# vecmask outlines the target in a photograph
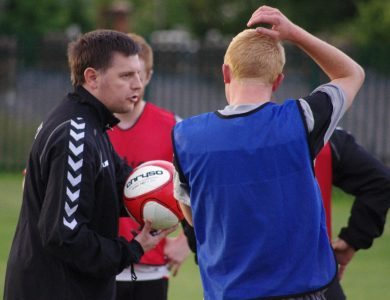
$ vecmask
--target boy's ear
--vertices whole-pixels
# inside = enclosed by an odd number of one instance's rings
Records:
[[[284,74],[282,73],[280,73],[275,80],[272,85],[272,92],[274,92],[278,89],[282,82],[284,78]]]
[[[148,72],[146,80],[144,84],[145,87],[148,85],[152,77],[153,73],[153,69]]]
[[[222,66],[222,71],[223,75],[224,83],[227,84],[231,82],[231,70],[229,66],[230,65],[224,64]]]

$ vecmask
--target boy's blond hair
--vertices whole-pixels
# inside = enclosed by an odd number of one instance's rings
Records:
[[[272,84],[278,75],[282,73],[285,62],[285,54],[284,49],[281,43],[265,35],[259,33],[254,29],[247,29],[235,36],[228,47],[224,59],[224,63],[228,65],[232,72],[233,78],[239,79],[256,78],[263,82]]]

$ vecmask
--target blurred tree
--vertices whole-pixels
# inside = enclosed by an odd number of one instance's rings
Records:
[[[34,35],[40,35],[49,32],[64,30],[68,25],[76,23],[84,30],[90,29],[92,26],[89,11],[90,1],[80,0],[36,0],[32,1],[16,0],[3,0],[2,9],[0,16],[0,33],[4,34],[25,35],[33,34]]]
[[[186,1],[186,5],[193,15],[198,16],[191,19],[191,26],[194,30],[195,34],[202,36],[210,29],[217,29],[223,33],[228,34],[234,33],[240,30],[240,28],[245,28],[245,24],[252,12],[256,7],[253,3],[254,1],[217,0],[216,0],[201,0],[197,1]]]
[[[358,7],[359,16],[351,25],[350,30],[352,38],[359,50],[360,59],[363,63],[371,66],[385,73],[390,73],[390,62],[389,58],[390,48],[390,1],[375,0],[361,2]]]
[[[49,33],[59,33],[65,36],[65,30],[70,26],[77,27],[76,31],[84,31],[92,28],[91,13],[89,2],[93,0],[36,0],[32,1],[16,0],[2,0],[0,15],[0,34],[10,35],[17,37],[18,43],[18,55],[26,64],[34,63],[38,58],[43,37]]]
[[[383,69],[390,70],[390,60],[386,59],[390,46],[390,0],[329,0],[325,1],[301,0],[147,0],[120,0],[130,3],[133,9],[129,24],[129,31],[135,31],[147,37],[155,30],[181,28],[187,29],[195,36],[201,38],[210,30],[215,29],[223,34],[228,35],[234,34],[246,27],[246,23],[254,9],[262,5],[276,6],[288,15],[290,19],[313,33],[338,36],[344,44],[348,43],[358,45],[362,59],[367,63]],[[35,35],[40,35],[50,32],[64,31],[69,25],[76,24],[84,31],[103,26],[107,23],[105,11],[118,0],[0,0],[0,34],[16,34],[23,37],[25,43]]]
[[[65,25],[75,24],[80,27],[81,31],[86,31],[94,29],[95,18],[95,10],[93,5],[94,1],[92,0],[61,0],[67,3],[66,6],[66,11],[67,15],[65,19],[66,20]]]
[[[216,28],[225,33],[234,33],[241,29],[246,27],[246,23],[253,11],[261,5],[268,5],[277,7],[287,14],[291,20],[312,32],[337,30],[339,24],[352,19],[357,15],[357,7],[356,0],[346,0],[342,1],[334,0],[323,1],[303,0],[262,0],[264,1],[252,0],[241,1],[233,0],[196,0],[198,1],[185,0],[186,5],[194,17],[190,19],[191,26],[195,33],[202,36],[209,28]]]
[[[147,1],[141,0],[132,0],[134,11],[132,18],[134,26],[130,30],[141,34],[147,36],[153,31],[163,29],[171,29],[179,27],[183,27],[192,32],[193,31],[191,19],[198,18],[187,8],[187,0],[151,0]]]

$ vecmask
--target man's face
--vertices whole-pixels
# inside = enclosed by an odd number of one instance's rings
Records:
[[[104,71],[97,71],[97,87],[95,96],[113,113],[125,113],[133,110],[134,106],[139,100],[143,91],[143,85],[140,78],[141,68],[139,59],[137,55],[127,57],[119,53],[114,53],[112,59],[110,67]]]

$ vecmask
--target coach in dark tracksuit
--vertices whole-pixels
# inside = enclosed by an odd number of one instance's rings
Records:
[[[67,299],[71,300],[88,299],[115,299],[115,275],[124,268],[138,261],[145,251],[154,247],[169,231],[156,236],[150,234],[150,223],[147,224],[137,237],[130,242],[118,237],[118,219],[121,206],[121,193],[125,180],[131,169],[121,161],[112,148],[105,131],[119,121],[111,113],[132,108],[131,98],[136,96],[140,89],[138,47],[127,35],[113,31],[101,30],[85,34],[69,48],[69,58],[75,92],[68,95],[49,115],[44,121],[38,131],[28,161],[21,211],[7,266],[4,298],[8,300],[17,299]]]

